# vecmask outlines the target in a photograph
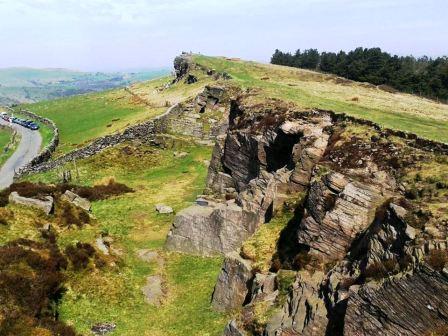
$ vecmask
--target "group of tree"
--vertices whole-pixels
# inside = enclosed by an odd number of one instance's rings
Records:
[[[336,52],[320,52],[316,49],[298,50],[293,54],[289,52],[283,52],[277,49],[271,59],[271,64],[276,64],[321,71],[338,75],[352,80],[371,83],[375,85],[386,85],[404,92],[420,95],[439,100],[448,101],[448,56],[432,58],[425,56],[418,58],[411,56],[402,56],[392,55],[377,48],[364,48],[360,47],[348,52],[342,51]]]

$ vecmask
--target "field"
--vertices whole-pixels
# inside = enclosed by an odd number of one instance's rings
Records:
[[[201,83],[186,85],[178,84],[160,93],[156,89],[169,82],[171,78],[166,77],[159,79],[132,85],[129,90],[121,89],[116,89],[100,93],[82,95],[61,99],[20,106],[42,116],[52,119],[57,125],[60,131],[60,145],[57,150],[55,157],[87,144],[96,138],[122,130],[130,125],[144,121],[163,113],[172,104],[193,96],[200,92],[209,79],[205,78]]]
[[[236,59],[232,59],[194,55],[194,61],[208,68],[229,73],[238,85],[247,88],[255,88],[262,91],[266,97],[279,98],[297,104],[300,108],[307,109],[314,108],[331,110],[374,121],[386,127],[411,132],[429,139],[448,143],[448,105],[435,102],[430,100],[407,94],[386,92],[370,84],[354,82],[334,76],[301,69],[243,61]]]

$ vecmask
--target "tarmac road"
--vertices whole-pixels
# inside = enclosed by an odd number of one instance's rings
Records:
[[[6,188],[13,183],[13,179],[15,171],[27,164],[35,157],[39,154],[42,141],[42,138],[39,131],[33,131],[17,124],[10,123],[0,118],[0,124],[9,126],[15,130],[21,137],[20,143],[16,150],[0,169],[0,190]]]

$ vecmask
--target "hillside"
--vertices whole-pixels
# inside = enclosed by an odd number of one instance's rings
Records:
[[[0,334],[89,335],[222,335],[227,336],[354,335],[442,335],[448,324],[448,282],[446,278],[448,223],[448,146],[424,139],[448,142],[448,106],[409,95],[386,92],[372,86],[309,71],[231,59],[184,54],[175,60],[175,75],[104,92],[18,106],[54,120],[60,132],[60,143],[51,160],[28,168],[13,186],[0,193],[0,269],[4,275],[0,298],[6,298],[1,313],[6,323],[0,323]],[[17,200],[12,192],[42,202],[39,210]],[[53,197],[53,209],[48,209],[45,196]],[[20,269],[22,288],[14,286]],[[40,286],[37,292],[31,284],[36,277]]]
[[[414,133],[426,138],[439,141],[448,142],[448,105],[411,95],[400,93],[390,93],[368,83],[359,83],[335,76],[306,70],[282,66],[255,63],[234,59],[199,56],[193,56],[194,61],[207,68],[214,69],[219,72],[228,72],[241,87],[257,88],[263,93],[257,96],[276,98],[292,102],[304,109],[324,109],[344,113],[376,122],[384,126]]]
[[[157,94],[157,90],[170,80],[167,76],[163,78],[144,83],[137,83],[126,89],[118,89],[100,93],[83,95],[60,100],[46,101],[30,105],[21,105],[18,109],[25,108],[37,114],[51,119],[57,124],[60,131],[60,144],[55,155],[63,154],[78,147],[82,146],[96,138],[122,130],[129,125],[144,121],[164,112],[168,106],[181,101],[198,93],[203,87],[204,83],[183,88],[174,87],[167,90],[163,94]]]
[[[125,86],[138,81],[142,81],[163,76],[168,73],[168,69],[152,70],[128,73],[104,73],[98,72],[94,73],[75,71],[64,69],[44,69],[22,68],[5,68],[0,70],[0,104],[5,105],[10,105],[20,103],[28,103],[52,99],[91,92],[102,91],[108,89]]]

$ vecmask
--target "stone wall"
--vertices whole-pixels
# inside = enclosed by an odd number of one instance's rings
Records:
[[[104,136],[97,139],[85,147],[73,151],[52,161],[44,162],[34,163],[35,160],[17,172],[15,178],[30,174],[47,171],[55,168],[72,161],[88,157],[100,152],[105,149],[129,140],[140,139],[146,141],[153,141],[156,134],[165,132],[167,120],[171,115],[179,115],[181,107],[177,104],[171,107],[163,114],[151,120],[126,128],[123,132]]]

